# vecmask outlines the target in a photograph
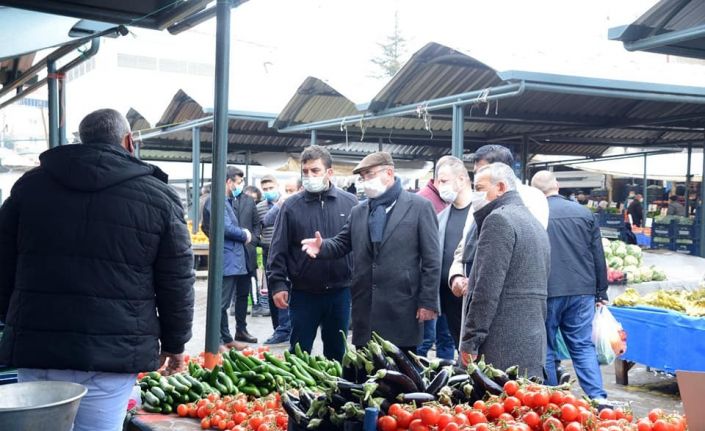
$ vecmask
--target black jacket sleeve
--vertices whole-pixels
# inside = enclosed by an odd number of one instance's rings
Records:
[[[14,289],[17,258],[17,234],[19,215],[16,205],[16,200],[11,195],[0,208],[0,321],[5,321],[8,311],[10,298]]]
[[[335,237],[323,240],[320,251],[317,258],[324,259],[333,259],[343,257],[352,251],[351,233],[350,229],[352,213],[340,232]]]
[[[170,214],[166,215],[165,226],[161,236],[159,248],[156,260],[154,264],[154,280],[156,299],[161,331],[161,351],[172,353],[183,353],[186,342],[192,337],[192,326],[194,307],[194,287],[195,275],[192,269],[193,259],[189,235],[180,204],[174,202]]]
[[[269,286],[268,287],[272,295],[282,291],[288,290],[288,268],[287,259],[289,244],[289,231],[288,227],[289,209],[285,204],[278,213],[274,226],[272,240],[270,245],[268,261],[266,267]]]
[[[255,247],[259,246],[261,243],[262,223],[260,217],[259,212],[256,205],[253,200],[252,213],[252,225],[253,229],[251,233],[252,235],[252,240],[251,244]]]
[[[593,223],[592,229],[591,250],[595,269],[596,289],[596,301],[608,300],[607,290],[608,288],[607,271],[606,262],[603,249],[600,229],[598,223]]]
[[[440,312],[440,305],[439,290],[441,271],[441,259],[442,253],[440,249],[438,229],[438,221],[433,208],[430,202],[424,201],[419,215],[418,228],[421,262],[421,289],[419,293],[419,306],[436,312]]]

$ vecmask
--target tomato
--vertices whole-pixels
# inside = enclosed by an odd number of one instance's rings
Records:
[[[576,397],[571,393],[566,393],[563,399],[563,404],[571,404],[575,405],[576,399]]]
[[[202,406],[198,408],[197,413],[198,418],[204,418],[209,415],[209,412],[206,406]]]
[[[516,409],[521,406],[521,402],[518,398],[511,396],[509,396],[504,400],[503,405],[505,412],[513,413],[515,409]]]
[[[245,421],[247,418],[247,414],[243,412],[236,412],[233,416],[232,414],[232,418],[236,425],[238,425]]]
[[[533,394],[533,401],[534,407],[544,407],[548,405],[550,400],[550,398],[547,392],[543,391],[540,391]]]
[[[473,409],[475,409],[481,411],[482,413],[486,413],[486,404],[485,402],[481,400],[478,400],[473,403]]]
[[[398,423],[398,427],[404,429],[408,429],[412,420],[412,415],[409,411],[402,409],[404,408],[399,407],[398,413],[395,415]]]
[[[420,417],[424,425],[430,426],[434,426],[438,424],[439,418],[439,414],[438,410],[429,406],[425,406],[419,409],[420,413]]]
[[[260,425],[264,423],[264,418],[261,414],[257,413],[256,413],[251,416],[250,417],[247,423],[252,430],[259,431],[259,429]]]
[[[463,413],[458,413],[453,417],[452,421],[459,425],[464,425],[468,424],[468,417]]]
[[[276,416],[275,424],[281,429],[287,429],[288,423],[288,416],[285,414],[280,414]]]
[[[487,423],[487,418],[483,412],[479,410],[472,410],[467,414],[468,422],[471,425],[475,425],[481,423]]]
[[[487,416],[490,418],[498,418],[501,414],[505,412],[505,410],[503,404],[499,403],[490,404],[488,407],[488,412]]]
[[[653,428],[652,426],[653,431],[674,431],[675,429],[673,425],[671,423],[664,419],[657,419],[653,424]]]
[[[447,413],[443,412],[438,415],[438,420],[436,424],[439,430],[442,430],[449,423],[453,421],[453,416]]]
[[[409,431],[430,431],[429,427],[425,425],[421,419],[413,419],[409,425]]]
[[[549,400],[550,402],[560,406],[564,403],[565,398],[565,394],[561,391],[556,390],[551,392]]]
[[[397,427],[397,422],[395,418],[391,416],[383,416],[378,419],[378,429],[382,431],[396,431]]]
[[[497,422],[502,423],[502,422],[506,423],[513,422],[514,418],[511,414],[505,412],[505,413],[500,414],[498,418],[497,417]]]
[[[530,408],[533,408],[538,406],[534,403],[534,399],[535,393],[531,392],[525,392],[521,397],[517,397],[521,400],[522,404]],[[515,394],[519,396],[519,393]]]
[[[205,417],[201,419],[201,429],[210,429],[211,427],[211,421],[209,418]]]
[[[573,404],[577,406],[578,407],[583,407],[587,409],[590,409],[591,407],[588,401],[584,399],[576,399]]]
[[[450,422],[443,428],[439,428],[440,431],[459,431],[460,427],[459,426],[456,422]]]
[[[186,417],[188,414],[188,410],[189,410],[186,404],[179,404],[176,409],[177,411],[178,416],[182,417]]]
[[[663,410],[659,408],[656,408],[651,410],[648,414],[648,418],[651,422],[655,424],[656,421],[664,416],[664,414]]]
[[[212,393],[207,396],[208,401],[213,402],[217,401],[219,398],[218,394]]]
[[[188,411],[188,416],[192,418],[197,418],[198,416],[198,408],[197,406],[193,404],[189,404]]]
[[[400,404],[396,403],[393,404],[392,403],[388,409],[388,414],[393,416],[397,416],[399,411],[403,409],[402,408]]]
[[[580,423],[578,422],[569,422],[565,427],[565,431],[582,431],[583,429]]]
[[[571,404],[564,404],[560,409],[560,418],[565,421],[568,422],[574,421],[578,419],[579,413],[578,408]]]
[[[511,380],[505,383],[503,387],[504,391],[508,396],[512,396],[516,393],[519,388],[519,384],[515,381]]]
[[[642,418],[644,419],[640,419],[637,423],[637,430],[640,431],[652,431],[652,422],[647,418]]]
[[[562,422],[556,418],[552,417],[548,417],[543,423],[542,428],[543,431],[563,431],[564,429]]]
[[[609,408],[605,408],[599,412],[598,417],[603,420],[614,420],[616,419],[616,415],[614,411],[613,410]]]
[[[522,421],[532,428],[536,428],[540,425],[541,419],[537,412],[529,411],[522,416]]]
[[[685,431],[687,428],[687,424],[685,418],[680,416],[677,416],[672,419],[673,420],[674,430],[677,431]]]

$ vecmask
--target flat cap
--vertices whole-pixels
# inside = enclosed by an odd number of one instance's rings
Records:
[[[352,174],[359,174],[363,170],[371,168],[377,166],[394,166],[394,163],[392,157],[388,152],[380,151],[368,155],[364,157],[358,165],[353,169]]]

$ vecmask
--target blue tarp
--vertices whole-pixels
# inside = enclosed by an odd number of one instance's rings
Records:
[[[613,315],[622,325],[627,334],[627,351],[620,359],[631,361],[664,371],[673,372],[677,370],[698,371],[705,371],[705,318],[697,318],[688,316],[684,314],[657,308],[643,306],[631,307],[618,307],[610,306],[609,308]]]

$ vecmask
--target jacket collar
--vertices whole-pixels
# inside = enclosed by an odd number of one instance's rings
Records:
[[[507,205],[523,205],[522,199],[517,191],[510,191],[505,193],[500,197],[489,203],[479,210],[474,213],[474,217],[478,228],[478,233],[480,232],[484,219],[496,209],[500,208]]]
[[[304,198],[306,201],[321,200],[328,198],[328,197],[333,198],[338,198],[338,190],[336,186],[331,182],[329,188],[319,193],[312,193],[304,190]]]

